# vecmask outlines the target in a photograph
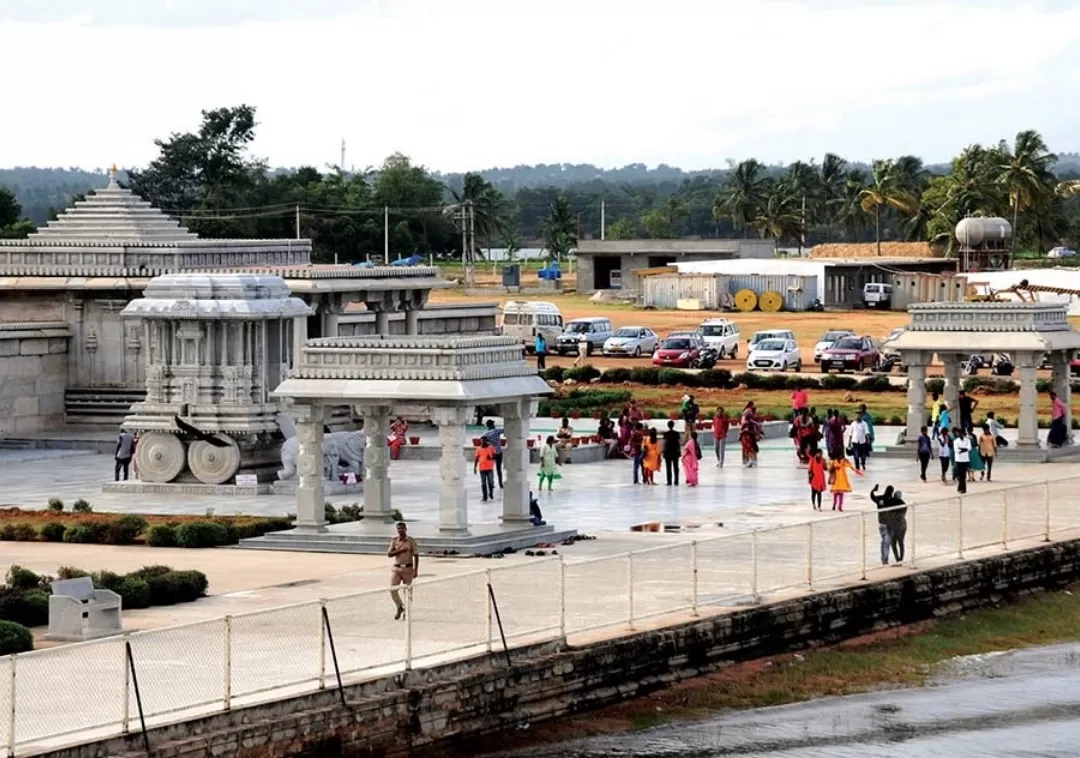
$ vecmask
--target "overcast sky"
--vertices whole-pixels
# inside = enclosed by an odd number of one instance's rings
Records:
[[[589,162],[608,167],[636,162],[706,169],[751,156],[772,163],[820,156],[829,150],[857,160],[915,152],[931,162],[946,160],[966,144],[1010,138],[1021,129],[1036,128],[1058,152],[1080,150],[1079,0],[416,0],[0,0],[0,52],[9,72],[0,129],[0,166],[24,165],[93,167],[143,165],[156,154],[152,139],[196,127],[201,109],[248,103],[257,106],[260,125],[255,151],[277,166],[337,164],[342,137],[348,142],[347,164],[363,168],[398,150],[433,169],[453,171],[538,162]]]

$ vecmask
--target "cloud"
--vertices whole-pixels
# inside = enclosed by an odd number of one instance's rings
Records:
[[[227,26],[250,22],[273,22],[300,19],[330,19],[368,8],[377,8],[379,0],[67,0],[8,0],[0,3],[0,21],[49,24],[76,18],[85,18],[88,24],[98,26],[194,27],[207,26]]]

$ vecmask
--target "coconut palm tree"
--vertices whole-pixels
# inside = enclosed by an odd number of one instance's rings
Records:
[[[461,191],[450,190],[455,202],[453,210],[458,210],[467,204],[471,204],[475,235],[485,242],[485,246],[490,250],[493,238],[504,231],[508,217],[509,203],[504,195],[478,174],[469,172],[464,177]]]
[[[825,242],[831,242],[831,227],[836,218],[838,210],[843,200],[847,181],[847,161],[833,153],[828,153],[823,158],[818,183],[819,193],[817,197],[818,204],[817,215],[825,227]]]
[[[1029,209],[1049,195],[1054,185],[1054,178],[1051,169],[1057,159],[1056,155],[1050,153],[1041,135],[1033,130],[1026,130],[1017,134],[1011,151],[1004,142],[999,146],[1007,159],[999,166],[999,182],[1007,189],[1012,212],[1013,233],[1012,242],[1014,250],[1018,234],[1018,223],[1020,211]]]
[[[807,230],[810,219],[810,214],[815,206],[815,200],[820,190],[820,178],[812,160],[809,164],[802,161],[796,161],[789,165],[787,182],[801,203],[798,212],[799,219],[797,239],[800,257],[802,253],[802,249],[806,244]]]
[[[860,197],[867,183],[866,173],[860,169],[851,169],[844,172],[840,196],[837,201],[836,220],[842,224],[847,235],[853,242],[857,242],[864,233],[866,225],[866,215],[862,210]]]
[[[881,214],[883,209],[892,208],[909,217],[917,211],[918,201],[911,191],[902,185],[907,178],[899,172],[896,162],[892,160],[876,160],[873,164],[870,184],[859,193],[859,204],[863,211],[875,215],[875,236],[877,247],[877,255],[881,256]]]
[[[723,188],[718,192],[713,205],[714,219],[731,218],[736,227],[742,229],[744,238],[748,238],[748,232],[765,200],[765,166],[755,159],[748,159],[735,166],[724,179]]]
[[[770,181],[765,185],[765,200],[753,222],[753,224],[763,238],[770,236],[778,247],[784,239],[798,238],[802,230],[801,196],[793,178],[789,176],[778,180]]]
[[[578,225],[577,216],[571,212],[568,198],[564,195],[560,194],[550,206],[548,215],[543,221],[543,227],[545,247],[555,260],[560,261],[568,255],[577,243],[577,231]]]

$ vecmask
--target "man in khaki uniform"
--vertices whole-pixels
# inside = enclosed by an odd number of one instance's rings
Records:
[[[419,561],[419,550],[416,540],[407,535],[406,523],[400,522],[396,525],[398,535],[391,541],[387,555],[393,561],[391,573],[391,589],[390,594],[397,608],[395,620],[399,620],[404,617],[405,609],[397,587],[402,584],[409,586],[418,575]]]

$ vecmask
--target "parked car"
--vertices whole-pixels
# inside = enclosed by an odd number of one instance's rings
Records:
[[[649,355],[654,352],[659,342],[659,337],[654,331],[645,327],[631,326],[629,327],[622,327],[615,331],[613,335],[606,340],[603,346],[603,355],[607,357],[616,357]]]
[[[795,336],[792,330],[762,330],[754,333],[748,340],[748,352],[752,351],[759,342],[769,339],[795,340]]]
[[[851,370],[856,371],[873,368],[879,362],[880,352],[877,345],[871,337],[850,336],[841,339],[823,353],[821,361],[821,373],[828,373],[831,369],[840,372]]]
[[[813,359],[815,363],[819,363],[823,352],[844,337],[850,336],[854,336],[854,331],[849,329],[842,329],[840,330],[831,330],[825,333],[815,345]]]
[[[1076,251],[1064,246],[1058,246],[1051,249],[1047,254],[1047,258],[1056,259],[1075,257],[1077,255]]]
[[[660,367],[681,368],[696,368],[700,366],[703,351],[706,346],[701,336],[695,333],[674,333],[664,338],[652,358],[652,365]]]
[[[563,329],[564,318],[557,306],[550,302],[536,301],[509,301],[503,307],[500,328],[501,334],[520,338],[530,354],[534,351],[536,334],[542,333],[549,346],[554,346]]]
[[[697,330],[708,346],[716,350],[718,357],[722,359],[725,355],[733,359],[737,358],[738,352],[740,332],[738,326],[735,322],[725,318],[715,318],[704,321]]]
[[[870,308],[878,308],[887,309],[891,306],[892,285],[881,283],[875,283],[871,282],[864,285],[863,292],[863,302],[865,307]]]
[[[784,371],[791,369],[797,372],[802,370],[801,354],[798,346],[794,339],[778,338],[771,338],[757,342],[748,356],[746,366],[748,370],[779,370]]]
[[[586,335],[588,342],[587,354],[591,354],[594,350],[601,351],[606,342],[613,334],[612,326],[609,319],[605,317],[589,317],[572,320],[566,323],[563,333],[559,335],[556,346],[557,351],[561,356],[568,353],[575,354],[579,351],[579,343],[582,335]]]

